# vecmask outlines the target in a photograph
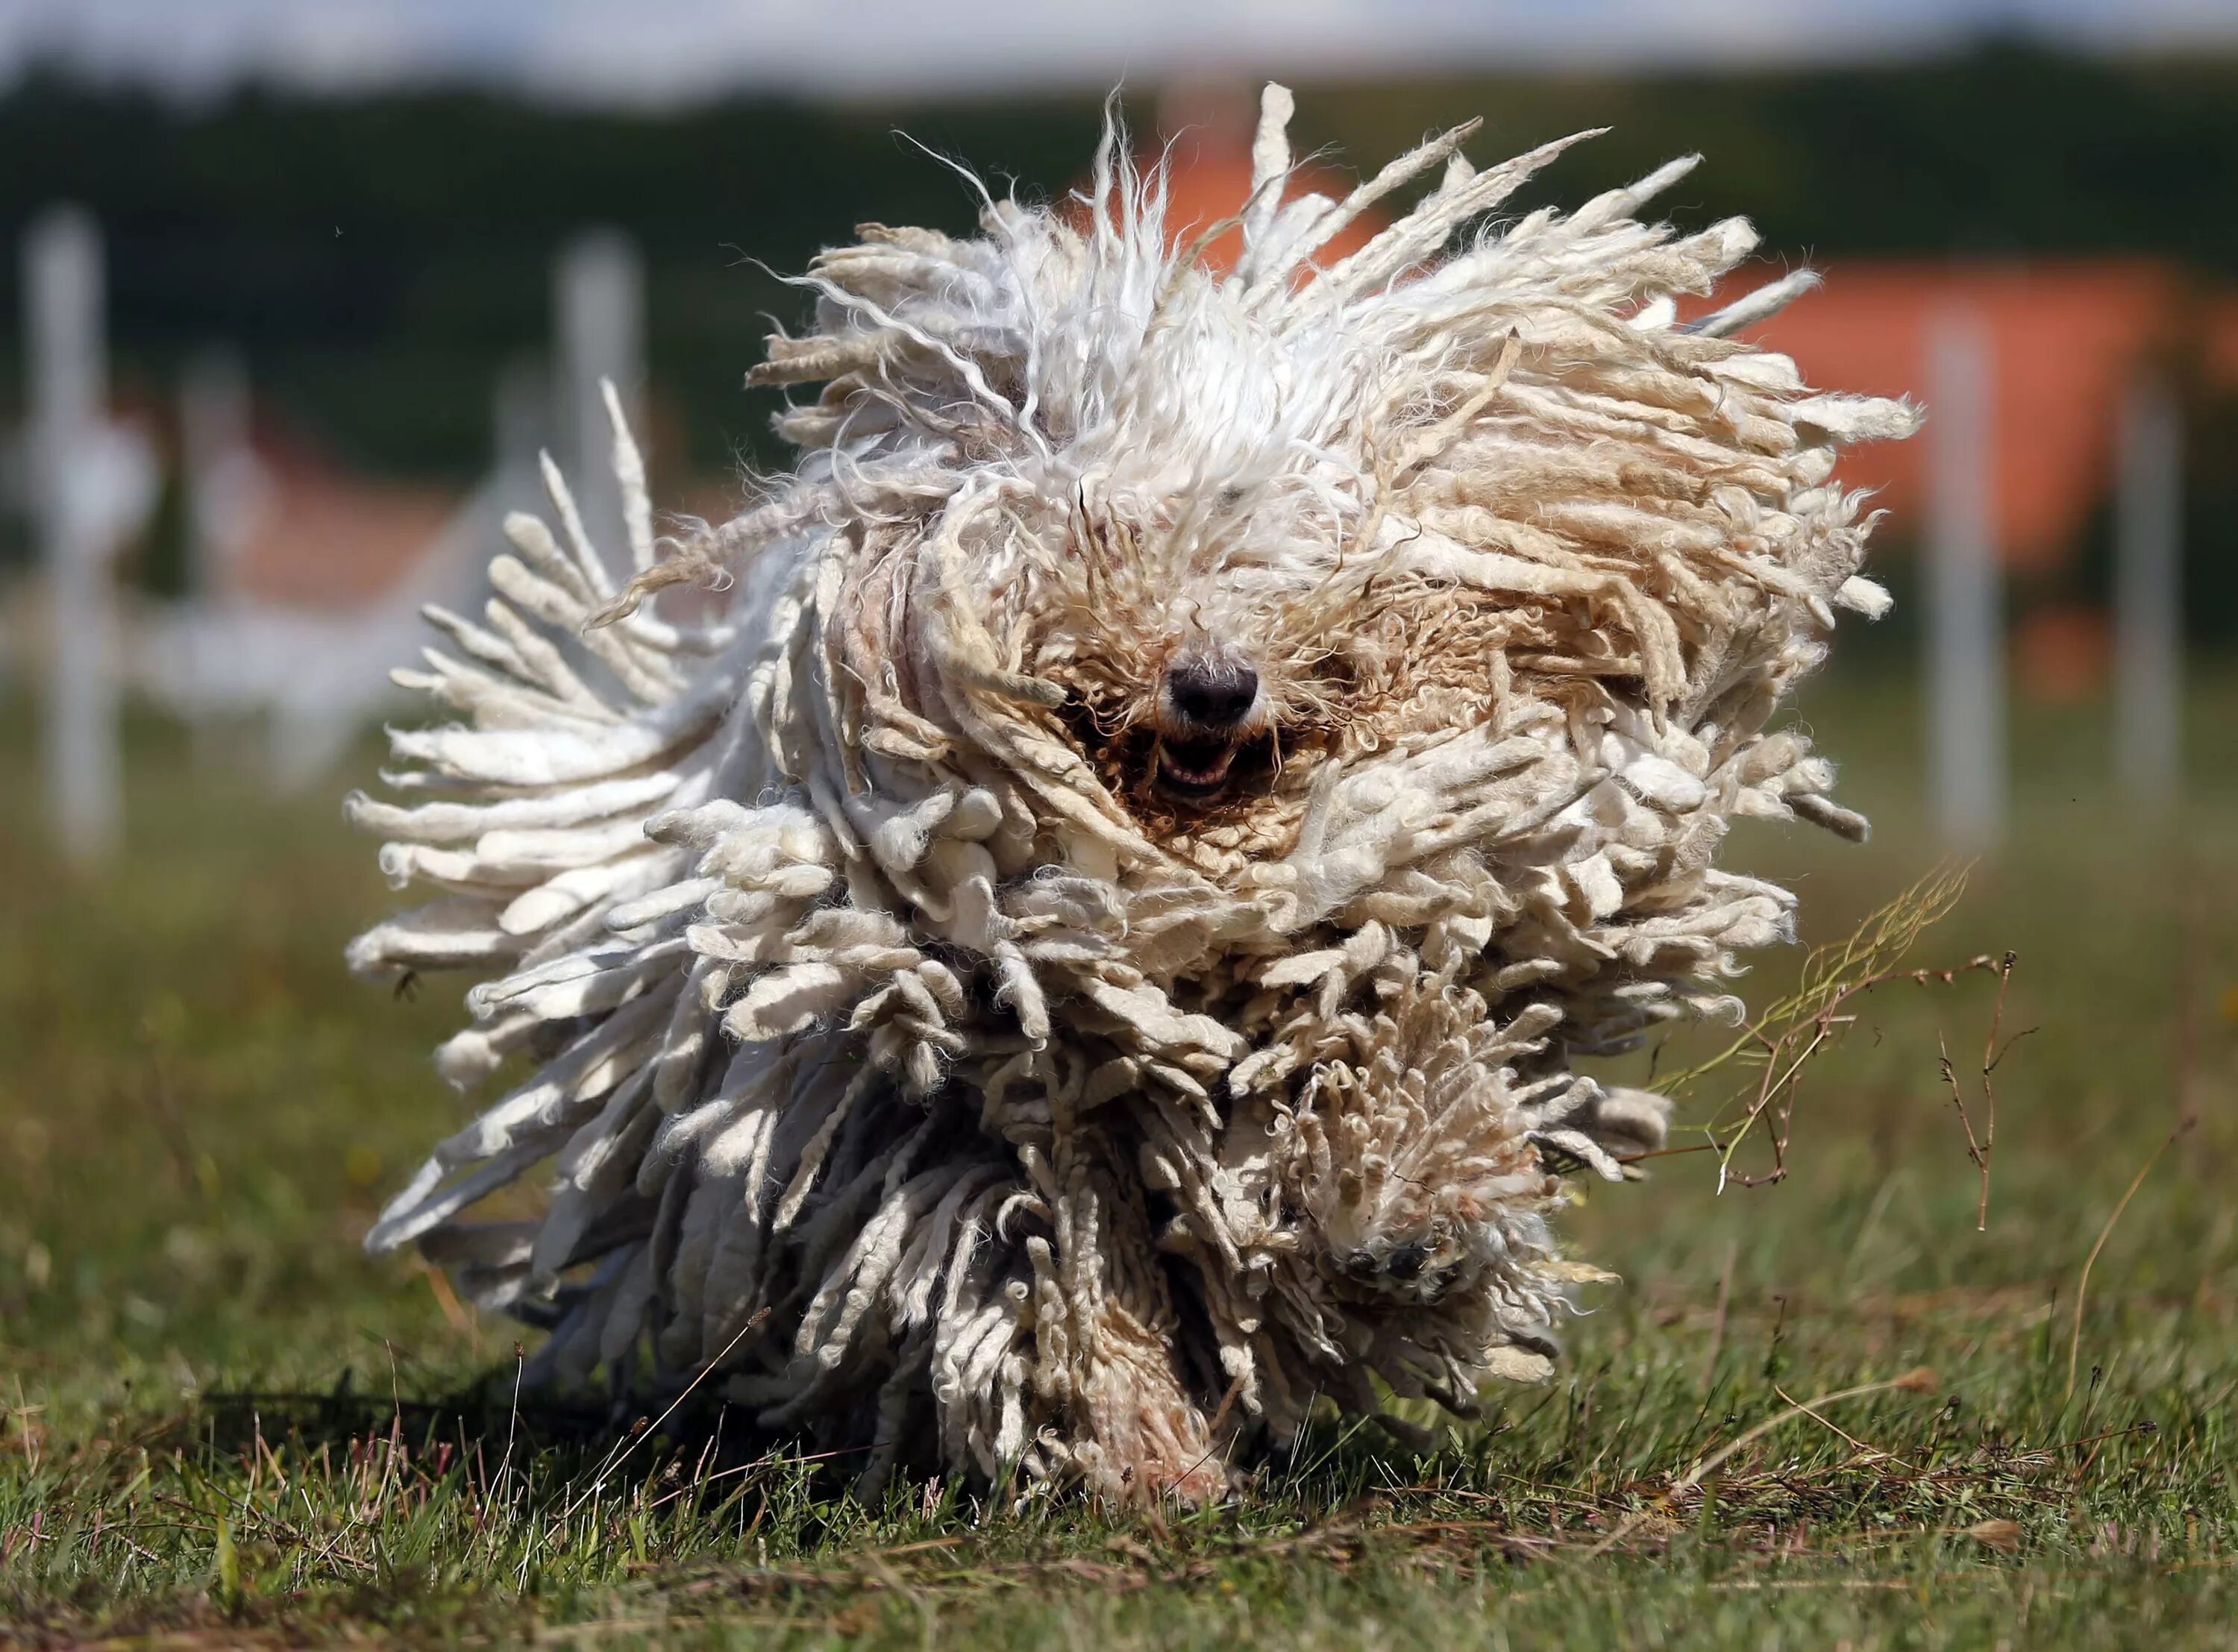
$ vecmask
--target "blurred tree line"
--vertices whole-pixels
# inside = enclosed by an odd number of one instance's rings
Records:
[[[546,348],[552,254],[581,227],[612,223],[635,236],[646,258],[650,367],[664,408],[666,461],[704,471],[770,452],[767,394],[741,388],[771,319],[796,320],[806,302],[777,279],[864,219],[968,228],[975,197],[942,155],[970,163],[1000,190],[1046,199],[1076,182],[1096,142],[1101,103],[1087,96],[879,108],[744,99],[656,114],[582,110],[454,89],[333,99],[250,89],[201,107],[34,75],[0,99],[0,223],[11,244],[26,218],[53,201],[74,198],[97,210],[108,237],[111,320],[120,386],[164,397],[183,359],[217,340],[244,350],[262,397],[346,461],[376,470],[463,479],[488,457],[492,387],[501,369]],[[1536,186],[1539,197],[1575,201],[1690,149],[1709,159],[1666,205],[1682,223],[1742,211],[1786,257],[1942,253],[2151,254],[2238,275],[2238,62],[2083,60],[2007,42],[1945,59],[1799,72],[1609,77],[1524,76],[1304,88],[1297,136],[1341,162],[1377,164],[1428,129],[1481,113],[1480,162],[1589,124],[1614,129],[1568,155]],[[0,395],[20,395],[12,326],[6,327]],[[17,260],[0,260],[0,305],[16,314]],[[1137,130],[1153,124],[1147,93],[1128,110]]]

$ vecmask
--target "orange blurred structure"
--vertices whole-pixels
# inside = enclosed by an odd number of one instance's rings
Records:
[[[2129,382],[2143,371],[2185,379],[2212,395],[2238,390],[2238,294],[2208,289],[2171,266],[2140,261],[1985,262],[1834,265],[1824,286],[1754,330],[1758,338],[1793,356],[1810,382],[1882,394],[1920,393],[1930,330],[1944,317],[1968,315],[1981,326],[1990,348],[1991,532],[2005,567],[2055,589],[2014,617],[2013,662],[2020,690],[2036,700],[2067,704],[2092,697],[2104,684],[2110,657],[2106,613],[2056,589],[2082,549],[2091,516],[2113,490],[2120,419]],[[1931,431],[1909,443],[1867,445],[1845,457],[1842,474],[1851,486],[1872,487],[1900,535],[1922,526]]]
[[[404,579],[455,510],[460,496],[453,490],[362,477],[323,460],[301,448],[267,437],[259,441],[256,460],[261,486],[241,544],[215,575],[220,589],[212,594],[287,608],[332,613],[350,612],[379,600]]]
[[[1794,357],[1811,383],[1881,394],[1917,393],[1924,382],[1927,336],[1938,317],[1970,314],[1983,327],[1991,352],[1994,527],[2004,561],[2016,571],[2054,568],[2074,552],[2088,518],[2111,483],[2116,421],[2127,381],[2142,368],[2168,369],[2182,357],[2194,360],[2208,378],[2238,385],[2238,298],[2201,292],[2174,268],[2149,262],[1955,262],[1935,264],[1835,264],[1824,271],[1827,282],[1751,334]],[[1853,486],[1872,486],[1899,523],[1914,524],[1923,500],[1926,440],[1864,446],[1844,459],[1844,474]]]

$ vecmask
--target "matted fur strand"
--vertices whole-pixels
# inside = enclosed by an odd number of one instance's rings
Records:
[[[811,336],[772,339],[758,381],[824,385],[778,421],[801,458],[747,512],[659,556],[638,448],[614,417],[632,574],[610,570],[547,461],[556,525],[517,515],[482,619],[430,612],[455,648],[401,676],[464,720],[392,734],[401,802],[349,801],[393,879],[440,893],[353,944],[361,971],[475,970],[471,1026],[441,1047],[440,1070],[464,1088],[520,1056],[528,1074],[436,1151],[367,1236],[375,1252],[414,1243],[481,1304],[551,1328],[532,1378],[657,1398],[705,1374],[765,1425],[859,1457],[874,1483],[901,1463],[1129,1495],[1216,1495],[1255,1447],[1293,1437],[1319,1397],[1369,1413],[1384,1391],[1468,1411],[1486,1379],[1543,1378],[1576,1279],[1548,1237],[1562,1167],[1614,1179],[1664,1135],[1665,1104],[1571,1071],[1674,1018],[1725,1011],[1735,951],[1790,937],[1791,896],[1712,863],[1733,816],[1801,817],[1859,834],[1803,737],[1766,721],[1824,650],[1837,608],[1885,605],[1858,570],[1869,520],[1831,478],[1838,444],[1910,431],[1906,406],[1806,389],[1791,360],[1730,336],[1808,285],[1798,274],[1685,326],[1673,296],[1706,292],[1755,242],[1738,220],[1685,236],[1631,215],[1690,161],[1586,203],[1467,233],[1566,143],[1477,171],[1448,133],[1339,200],[1285,194],[1289,94],[1268,88],[1233,273],[1169,250],[1160,172],[1136,173],[1109,131],[1077,212],[988,200],[978,239],[868,225],[802,279],[818,298]],[[719,623],[672,624],[637,603],[660,583],[712,565],[738,575]],[[1438,168],[1420,202],[1349,257],[1314,261],[1344,224]],[[468,1220],[471,1207],[549,1166],[540,1217]],[[1240,689],[1216,729],[1176,700],[1184,667]]]

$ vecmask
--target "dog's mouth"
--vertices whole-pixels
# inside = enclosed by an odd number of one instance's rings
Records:
[[[1226,793],[1235,776],[1238,755],[1245,743],[1241,736],[1202,735],[1192,737],[1163,737],[1157,744],[1154,771],[1155,784],[1162,794],[1178,803],[1199,806],[1217,800]]]
[[[1131,723],[1076,700],[1065,715],[1080,746],[1111,786],[1168,816],[1184,819],[1235,807],[1266,791],[1281,770],[1282,752],[1291,743],[1272,717],[1255,706],[1248,715],[1217,724],[1175,714],[1162,705],[1150,717]]]

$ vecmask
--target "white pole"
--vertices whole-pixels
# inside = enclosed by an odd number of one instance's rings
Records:
[[[106,386],[103,256],[98,228],[83,208],[52,208],[29,228],[23,251],[35,493],[51,594],[50,661],[45,711],[45,754],[52,825],[64,852],[79,860],[96,860],[114,848],[119,831],[121,776],[117,742],[116,623],[106,556],[114,547],[100,519],[98,502],[89,499],[84,469],[105,419]]]
[[[602,229],[582,234],[564,250],[555,276],[555,298],[564,410],[560,429],[568,450],[561,455],[591,535],[608,552],[625,543],[619,486],[612,472],[612,431],[599,386],[602,379],[613,381],[634,426],[643,378],[643,296],[640,262],[632,241],[619,231]]]
[[[2176,804],[2181,787],[2181,431],[2175,406],[2164,382],[2142,378],[2132,385],[2124,400],[2119,438],[2116,537],[2116,623],[2115,771],[2124,793],[2155,812],[2166,813]]]
[[[2002,581],[1994,523],[1992,390],[1995,367],[1986,328],[1971,311],[1952,311],[1936,319],[1929,338],[1930,451],[1928,624],[1930,790],[1934,823],[1947,843],[1965,850],[1990,849],[2001,836],[2006,805],[2005,674]]]

